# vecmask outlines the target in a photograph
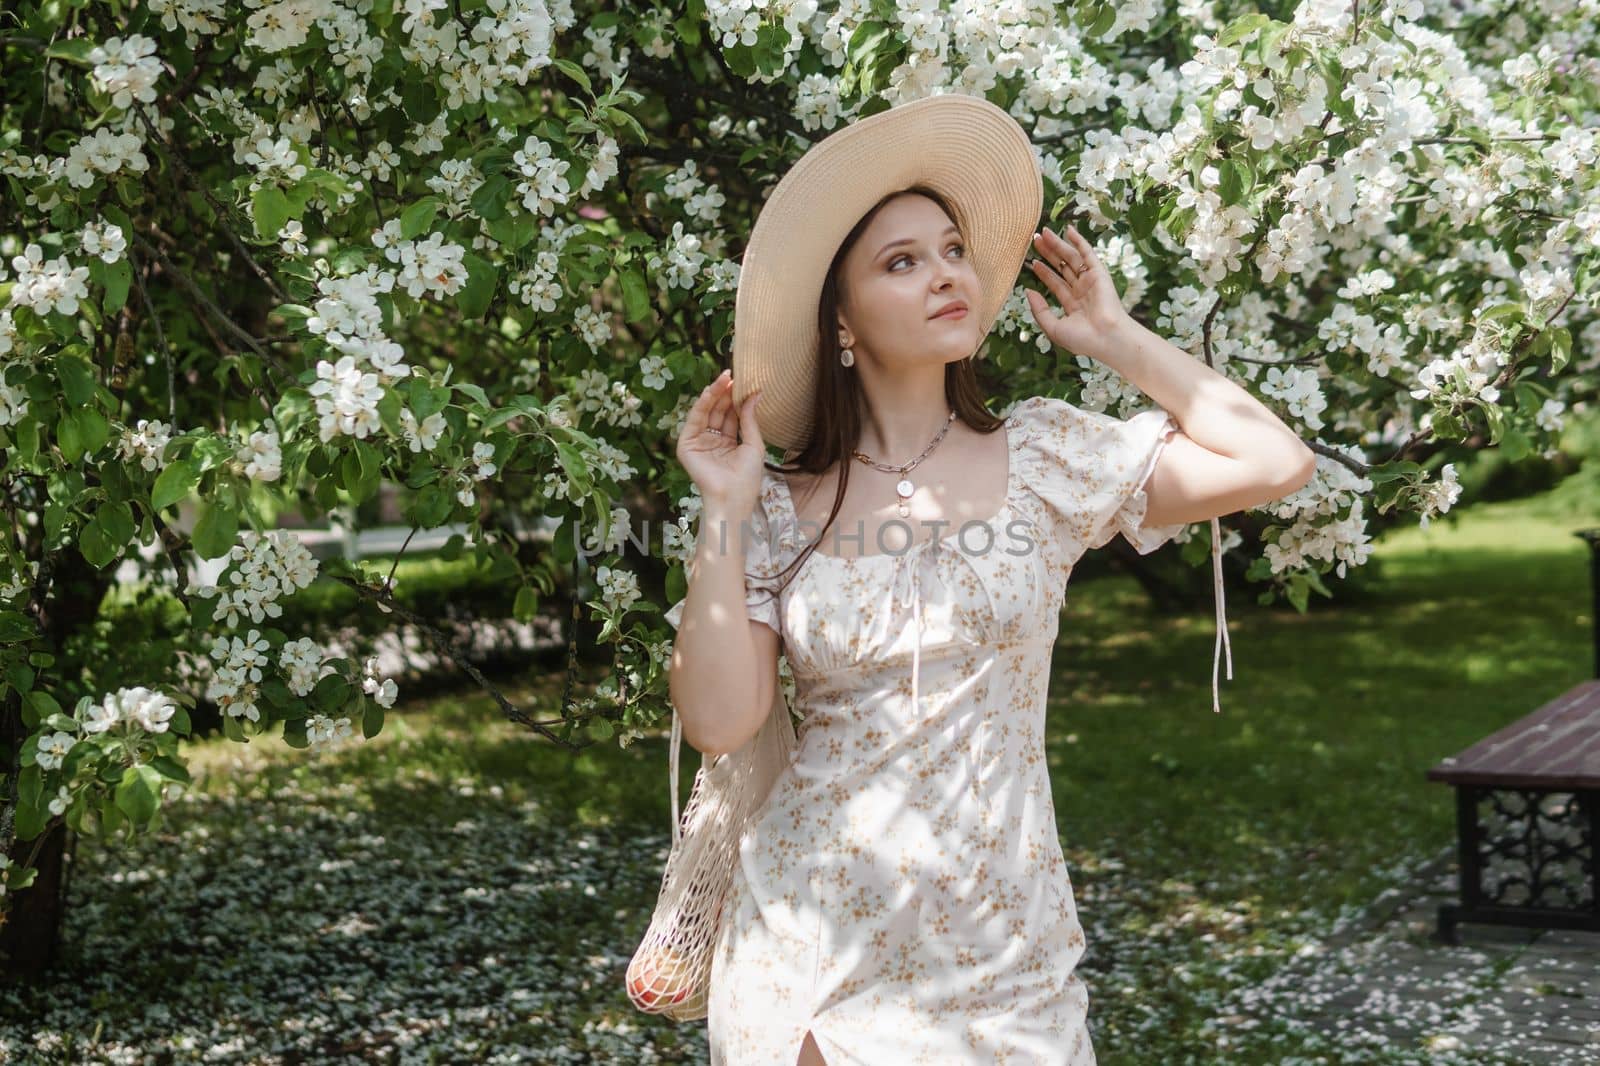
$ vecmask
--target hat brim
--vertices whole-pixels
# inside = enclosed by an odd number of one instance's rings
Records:
[[[1044,188],[1039,163],[1026,133],[1011,115],[984,98],[947,92],[901,104],[849,124],[812,146],[779,181],[758,215],[741,262],[735,307],[732,359],[735,405],[760,388],[757,421],[764,442],[791,451],[809,441],[817,375],[817,312],[826,272],[846,234],[885,195],[914,184],[926,184],[949,198],[963,218],[966,253],[980,279],[982,294],[976,312],[981,334],[987,334],[1010,295],[1041,218]]]

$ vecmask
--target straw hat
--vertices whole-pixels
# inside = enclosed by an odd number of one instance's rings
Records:
[[[817,314],[826,272],[846,235],[872,206],[888,194],[914,184],[927,184],[948,198],[961,216],[967,255],[979,277],[983,293],[975,312],[983,334],[989,331],[1013,289],[1041,218],[1043,186],[1039,163],[1026,132],[1006,111],[980,97],[948,92],[900,104],[842,127],[811,147],[780,180],[759,213],[742,259],[736,296],[732,359],[735,405],[760,387],[757,420],[764,442],[788,450],[802,447],[810,437],[817,370]]]

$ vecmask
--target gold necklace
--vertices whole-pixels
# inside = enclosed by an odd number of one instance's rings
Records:
[[[898,513],[901,518],[909,517],[909,499],[914,494],[915,486],[906,475],[933,451],[947,433],[955,417],[955,412],[951,409],[945,423],[922,453],[908,463],[898,466],[876,462],[858,450],[852,450],[852,457],[883,472],[900,474],[900,478],[895,485]]]

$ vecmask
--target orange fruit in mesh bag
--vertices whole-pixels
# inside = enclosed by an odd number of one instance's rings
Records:
[[[630,997],[641,1010],[660,1011],[681,1004],[695,993],[695,989],[688,983],[690,976],[688,963],[681,953],[671,947],[662,945],[649,949],[636,956],[629,968],[627,984]]]

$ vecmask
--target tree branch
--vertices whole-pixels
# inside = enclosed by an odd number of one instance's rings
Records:
[[[183,174],[190,185],[200,192],[217,215],[217,224],[251,269],[266,286],[275,299],[281,303],[287,300],[286,295],[273,278],[261,267],[241,240],[226,223],[227,211],[215,198],[210,191],[175,153],[169,151],[161,134],[141,107],[135,104],[130,108],[138,116],[149,132],[150,140],[162,157]]]
[[[451,660],[499,705],[506,719],[527,726],[562,747],[574,752],[581,751],[582,747],[564,739],[538,722],[516,706],[477,669],[460,650],[453,639],[399,604],[387,593],[343,575],[327,574],[329,578],[353,589],[359,594],[387,608],[415,626],[434,643],[441,653]]]
[[[232,320],[187,274],[173,264],[154,244],[135,231],[132,235],[135,244],[149,253],[161,266],[164,271],[180,283],[227,331],[231,333],[263,360],[263,364],[283,375],[290,386],[297,384],[297,379],[291,370],[262,346],[260,342]]]
[[[142,269],[129,250],[127,254],[134,281],[143,305],[153,324],[165,362],[167,374],[169,422],[176,426],[175,393],[175,374],[171,352],[160,318],[149,296],[142,278]]]

